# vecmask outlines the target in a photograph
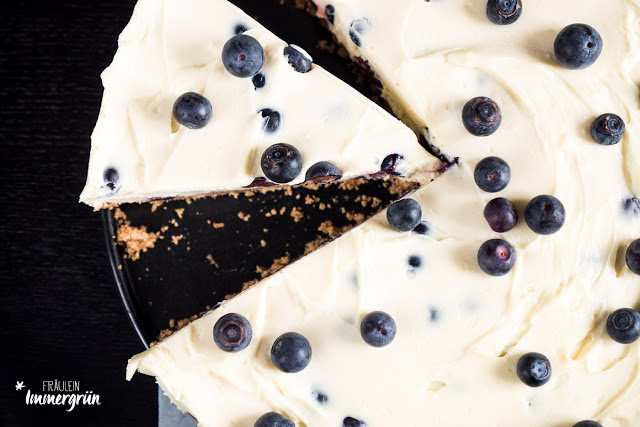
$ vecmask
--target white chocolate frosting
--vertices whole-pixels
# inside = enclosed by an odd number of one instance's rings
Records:
[[[288,45],[234,6],[224,0],[140,0],[136,7],[131,21],[120,36],[119,47],[112,64],[102,75],[105,90],[101,111],[93,136],[87,183],[80,200],[94,207],[159,198],[199,194],[247,186],[257,177],[264,177],[260,165],[261,155],[268,146],[283,142],[295,146],[303,156],[303,171],[293,183],[303,182],[305,169],[320,161],[331,161],[340,168],[345,178],[378,171],[382,161],[392,150],[403,155],[405,172],[434,160],[417,142],[411,131],[390,115],[317,65],[307,73],[297,73],[288,62],[282,50]],[[262,72],[267,80],[264,87],[256,90],[250,78],[236,78],[224,69],[221,57],[222,47],[233,35],[238,24],[248,29],[245,33],[259,40],[266,54]],[[213,117],[205,128],[194,130],[179,125],[172,118],[172,108],[176,99],[185,92],[197,92],[208,98],[213,108]],[[264,120],[259,111],[268,107],[281,113],[282,124],[276,133],[268,134],[263,131]],[[104,171],[114,167],[119,173],[118,191],[113,192],[105,184]]]
[[[129,379],[137,370],[153,376],[178,406],[196,417],[202,426],[250,426],[266,411],[280,412],[301,426],[340,426],[347,415],[362,420],[370,427],[407,426],[569,426],[588,418],[608,427],[640,426],[640,341],[623,346],[608,337],[604,324],[611,311],[625,307],[640,309],[640,278],[625,266],[624,249],[640,235],[640,215],[622,207],[640,192],[640,5],[637,1],[525,0],[521,19],[508,26],[493,25],[485,15],[486,1],[402,0],[331,0],[335,10],[334,31],[353,55],[365,59],[382,80],[385,95],[400,117],[421,133],[428,125],[430,141],[448,155],[460,157],[460,164],[414,195],[431,230],[429,236],[392,231],[383,214],[228,302],[146,352],[132,358],[126,371]],[[555,63],[552,43],[562,28],[573,23],[586,23],[597,29],[605,43],[597,63],[581,71],[565,70]],[[280,373],[272,364],[268,353],[276,337],[292,330],[308,338],[314,353],[308,368],[297,374]],[[563,202],[568,217],[560,232],[546,236],[534,234],[524,222],[524,205],[540,193],[553,195]],[[461,120],[462,105],[475,96],[488,96],[498,103],[504,116],[499,131],[483,139],[466,132]],[[253,338],[248,348],[235,354],[223,353],[212,340],[213,325],[224,313],[240,313],[252,322]],[[499,237],[512,243],[518,256],[513,270],[503,277],[491,277],[480,271],[475,256],[483,241]],[[473,168],[482,158],[494,155],[508,161],[512,174],[510,185],[498,194],[483,193],[474,183]],[[379,310],[389,313],[398,325],[395,340],[385,348],[369,347],[359,335],[359,322],[367,313]],[[554,370],[550,382],[539,388],[526,387],[516,376],[517,359],[529,351],[546,354]],[[502,235],[492,232],[482,215],[485,204],[495,196],[512,199],[520,217],[517,227]],[[602,113],[618,114],[628,127],[620,144],[601,147],[591,139],[590,122]],[[347,34],[352,22],[363,17],[368,23],[357,48]],[[321,391],[329,398],[323,405],[313,395]],[[420,257],[420,267],[409,266],[410,256]],[[317,0],[321,14],[327,3]]]

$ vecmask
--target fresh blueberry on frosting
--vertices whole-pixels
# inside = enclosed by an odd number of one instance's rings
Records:
[[[302,157],[299,151],[294,147],[285,143],[279,143],[271,146],[262,154],[261,163],[262,170],[266,177],[272,181],[278,183],[286,183],[292,181],[301,173],[302,167]]]
[[[301,334],[293,332],[289,332],[282,335],[275,341],[271,349],[271,360],[275,367],[281,371],[287,373],[296,373],[305,369],[311,361],[312,351],[309,341]]]
[[[428,317],[430,322],[434,323],[438,321],[440,317],[440,313],[438,309],[434,308],[430,308]]]
[[[260,43],[252,37],[244,34],[240,34],[233,37],[226,42],[222,51],[222,61],[225,68],[229,73],[237,77],[244,78],[252,77],[260,71],[264,63],[264,51]]]
[[[329,400],[327,394],[324,393],[318,390],[314,390],[312,394],[316,400],[320,405],[324,405],[327,404],[328,400]]]
[[[421,221],[412,231],[417,234],[424,235],[429,235],[430,233],[430,229],[429,224],[425,221]]]
[[[105,184],[105,188],[106,186],[112,194],[118,191],[120,187],[120,178],[119,173],[117,169],[113,167],[108,167],[103,174],[103,180]]]
[[[388,314],[380,311],[376,311],[366,315],[361,322],[360,329],[361,335],[364,341],[371,346],[376,347],[383,347],[389,345],[395,337],[396,333],[396,325],[394,319]]]
[[[259,73],[252,77],[252,82],[256,90],[261,88],[265,86],[266,82],[266,78],[265,74],[261,73]]]
[[[518,361],[516,369],[517,375],[524,384],[531,387],[539,387],[547,383],[551,377],[552,371],[550,362],[547,357],[539,353],[532,352],[524,355]]]
[[[548,195],[540,195],[531,200],[525,207],[525,221],[531,230],[538,234],[545,235],[553,234],[562,228],[565,221],[566,214],[563,204],[555,197]]]
[[[270,412],[263,415],[258,419],[254,425],[254,427],[296,427],[294,422],[275,412]]]
[[[330,177],[341,178],[342,174],[341,170],[337,166],[330,162],[326,161],[321,161],[311,166],[307,171],[305,176],[305,180],[310,180],[318,178],[323,178]]]
[[[306,51],[299,47],[295,45],[290,45],[285,47],[283,52],[285,57],[294,70],[300,73],[306,73],[311,70],[313,62],[312,58]]]
[[[498,192],[504,189],[509,184],[511,177],[511,171],[509,166],[506,161],[498,157],[492,156],[480,161],[476,166],[474,172],[474,179],[478,187],[484,191],[492,193]]]
[[[416,269],[421,267],[423,262],[422,259],[419,255],[410,255],[408,259],[408,264],[412,269]]]
[[[264,126],[263,128],[266,133],[275,133],[279,128],[281,124],[282,120],[281,114],[279,112],[269,108],[266,108],[259,111],[264,119]]]
[[[233,30],[234,35],[239,35],[247,31],[248,31],[248,29],[245,25],[240,23],[241,24],[237,24],[234,28],[234,32]]]
[[[585,421],[581,421],[573,425],[572,427],[603,427],[601,424],[595,421],[589,420],[583,420]]]
[[[505,198],[496,198],[487,203],[484,209],[484,216],[492,230],[499,233],[504,233],[510,231],[516,226],[518,219],[518,215],[512,202]]]
[[[631,243],[627,249],[626,254],[626,261],[627,265],[632,272],[640,276],[640,239],[637,239]]]
[[[625,133],[626,127],[622,118],[614,114],[603,114],[594,120],[591,127],[591,134],[593,139],[599,144],[607,146],[616,144],[620,142],[624,133]]]
[[[221,317],[214,326],[213,333],[214,340],[217,346],[222,350],[226,352],[237,352],[243,350],[250,344],[252,337],[252,328],[250,323],[246,318],[239,314],[231,313]]]
[[[213,112],[212,106],[209,100],[205,97],[197,93],[189,92],[178,97],[173,106],[173,116],[177,123],[190,129],[200,129],[204,127],[210,122]]]
[[[591,26],[584,24],[573,24],[564,28],[557,36],[554,43],[554,50],[557,61],[564,67],[572,70],[583,69],[595,63],[602,51],[603,45],[603,41],[599,33]]]
[[[514,23],[522,14],[522,0],[488,0],[486,12],[488,17],[493,23],[501,25],[506,25]]]
[[[633,217],[640,216],[640,199],[634,196],[631,196],[623,201],[622,206],[624,213],[629,216]]]
[[[353,21],[350,26],[349,31],[349,35],[351,39],[356,46],[361,47],[361,36],[368,30],[370,23],[366,18],[360,18]]]
[[[516,252],[512,245],[503,239],[491,239],[482,244],[477,253],[477,262],[482,271],[491,276],[502,276],[508,273],[514,266],[516,259]]]
[[[634,310],[630,308],[622,308],[611,313],[608,318],[606,324],[606,329],[609,336],[615,341],[622,344],[632,344],[640,338],[640,315]]]
[[[401,154],[394,153],[389,155],[384,158],[381,164],[381,171],[389,174],[396,175],[401,175],[395,170],[398,166],[404,159]]]
[[[404,232],[413,230],[420,223],[422,212],[419,203],[412,199],[403,199],[391,205],[387,210],[387,219],[392,228],[397,231]]]
[[[367,427],[366,423],[358,419],[349,416],[349,417],[344,418],[342,425],[342,427]]]
[[[502,117],[501,111],[497,103],[488,97],[477,97],[468,101],[463,108],[462,117],[463,124],[469,133],[476,136],[488,136],[497,131],[501,123]]]
[[[325,16],[328,22],[332,25],[334,25],[335,19],[335,7],[332,5],[327,5],[325,8]]]

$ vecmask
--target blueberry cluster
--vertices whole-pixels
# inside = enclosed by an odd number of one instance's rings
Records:
[[[250,78],[256,91],[266,85],[267,77],[262,71],[265,61],[265,52],[258,40],[244,33],[249,29],[243,24],[237,24],[233,29],[235,35],[226,42],[222,50],[222,63],[227,72],[238,78]],[[287,183],[297,178],[302,169],[302,157],[300,152],[290,144],[276,144],[269,147],[262,155],[261,164],[262,170],[266,178],[276,183]],[[211,102],[204,96],[193,92],[189,92],[180,96],[174,103],[173,116],[177,123],[190,129],[201,129],[209,123],[213,114]],[[294,70],[300,73],[307,73],[312,69],[313,59],[301,48],[293,44],[284,48],[283,55]],[[257,112],[263,119],[263,131],[267,134],[275,134],[282,127],[283,117],[279,111],[269,108],[264,108]],[[336,166],[328,162],[321,162],[311,167],[307,173],[307,180],[322,177],[341,177],[342,173]],[[114,191],[119,177],[108,170],[104,179],[107,187]]]
[[[270,356],[273,366],[283,373],[297,373],[302,371],[310,364],[312,357],[312,346],[305,336],[295,332],[287,332],[278,337],[274,342],[270,351]],[[229,313],[219,318],[213,328],[213,338],[216,345],[223,351],[231,353],[238,352],[247,348],[252,341],[252,328],[248,319],[238,313]],[[394,319],[387,313],[380,311],[375,311],[365,315],[360,324],[360,333],[364,342],[373,347],[385,347],[392,343],[395,337],[397,328]],[[270,412],[263,415],[255,422],[254,427],[296,427],[293,422],[282,415],[275,412]],[[350,416],[343,419],[343,427],[366,427],[366,423]],[[320,405],[326,405],[329,399],[326,394],[318,390],[314,390],[312,394]],[[419,261],[413,261],[419,265]]]

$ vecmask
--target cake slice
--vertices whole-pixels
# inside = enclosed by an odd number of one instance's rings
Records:
[[[174,402],[205,426],[265,426],[264,416],[272,411],[300,426],[600,426],[630,427],[640,425],[640,278],[631,267],[636,265],[632,241],[640,238],[640,152],[638,142],[640,67],[640,7],[634,1],[612,0],[604,11],[601,2],[591,0],[488,2],[522,8],[510,25],[502,25],[485,1],[345,0],[317,4],[342,42],[377,74],[384,86],[383,94],[399,115],[445,156],[460,156],[460,164],[412,197],[418,204],[406,201],[226,303],[128,363],[128,378],[137,370],[155,377]],[[423,220],[422,234],[401,231],[415,218]],[[577,34],[578,55],[564,39],[567,34]],[[565,69],[590,62],[583,70]]]
[[[118,50],[112,63],[102,75],[105,88],[101,111],[93,135],[87,182],[79,199],[96,209],[125,203],[203,194],[248,186],[257,179],[257,183],[299,183],[305,180],[308,171],[320,162],[331,162],[331,170],[317,166],[311,172],[354,177],[379,171],[385,158],[390,155],[401,155],[403,161],[397,172],[408,174],[415,169],[437,170],[437,162],[418,143],[414,134],[396,119],[315,64],[301,48],[285,43],[230,3],[222,0],[141,0],[136,7],[131,21],[120,36]],[[269,153],[271,165],[263,166],[265,153]],[[278,167],[280,156],[288,156],[283,167]]]

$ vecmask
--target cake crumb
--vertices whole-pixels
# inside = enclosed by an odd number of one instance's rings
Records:
[[[262,247],[266,247],[267,244],[265,240],[261,240],[260,243]]]
[[[162,200],[157,200],[159,201],[154,201],[150,203],[152,213],[156,211],[158,208],[164,204],[164,201]]]
[[[224,223],[214,223],[212,224],[214,229],[219,229],[224,227]]]
[[[319,231],[328,235],[329,236],[337,235],[339,232],[339,228],[335,226],[331,220],[327,220],[323,222],[322,222],[318,229]]]
[[[172,236],[171,235],[171,239],[174,245],[178,245],[179,241],[185,237],[181,234],[182,235]]]
[[[246,222],[248,222],[251,216],[250,214],[244,214],[241,210],[237,215],[240,219]]]
[[[292,208],[290,215],[290,216],[294,218],[294,222],[299,222],[304,216],[303,212],[296,208]],[[266,233],[266,228],[265,231]]]
[[[115,210],[114,217],[118,219],[117,233],[116,238],[117,242],[125,248],[125,256],[133,261],[139,260],[141,253],[145,252],[149,249],[154,247],[156,242],[160,236],[160,232],[148,232],[146,226],[135,227],[131,225],[130,221],[126,220],[126,214],[119,208]]]
[[[208,254],[206,258],[210,263],[212,265],[217,266],[217,264],[214,259],[212,255],[210,254]]]
[[[181,219],[183,218],[183,214],[185,210],[184,208],[178,208],[180,209],[175,209],[175,211],[179,218]]]

